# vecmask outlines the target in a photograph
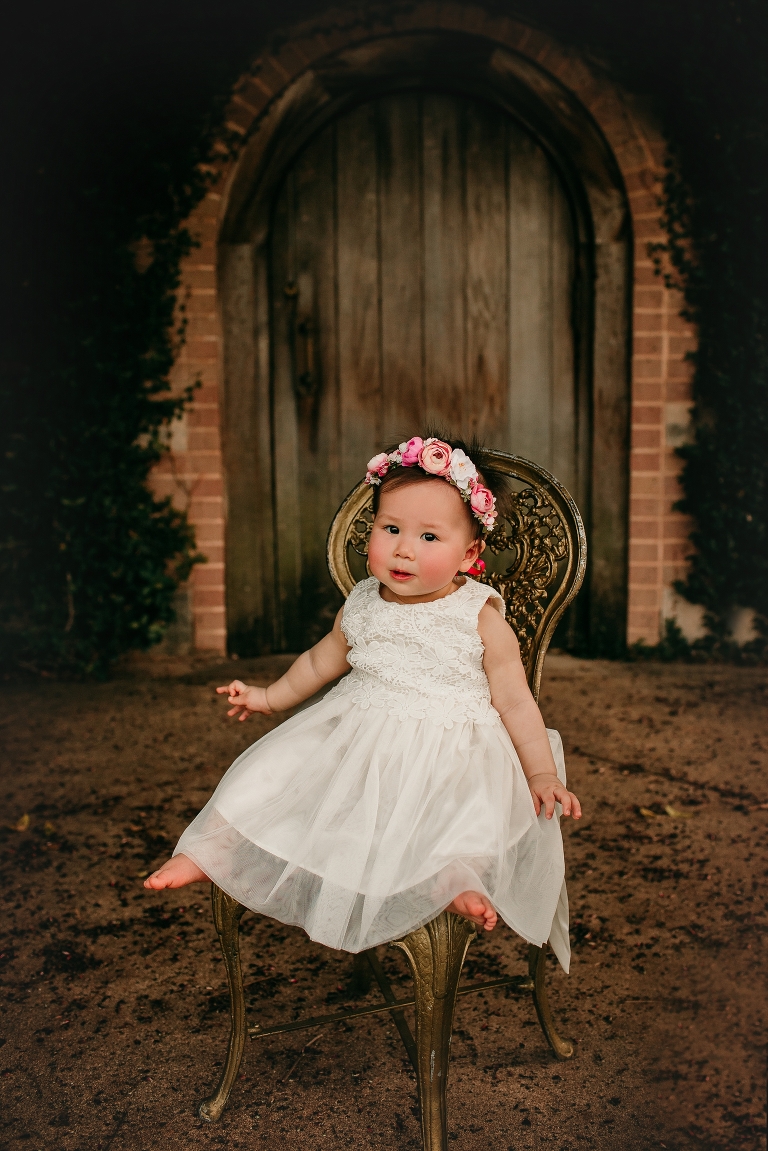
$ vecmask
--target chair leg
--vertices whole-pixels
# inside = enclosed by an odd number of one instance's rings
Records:
[[[240,961],[239,937],[240,919],[247,909],[212,883],[212,908],[215,927],[218,934],[226,969],[230,996],[231,1028],[226,1062],[218,1084],[213,1093],[200,1104],[198,1111],[200,1118],[209,1121],[218,1120],[227,1102],[242,1061],[246,1037],[246,1010],[242,971]]]
[[[363,996],[369,992],[371,988],[373,976],[367,952],[363,951],[354,955],[352,972],[346,988],[348,994],[354,997]]]
[[[557,1033],[549,1004],[546,987],[546,946],[538,947],[530,944],[528,958],[529,974],[534,983],[533,999],[537,1015],[544,1034],[555,1056],[560,1060],[570,1059],[574,1052],[573,1044],[569,1041],[561,1038]]]
[[[405,953],[413,976],[416,1006],[417,1075],[424,1151],[448,1151],[446,1097],[446,1086],[454,1006],[462,967],[469,944],[476,935],[475,927],[467,920],[453,913],[443,912],[432,921],[393,944]]]

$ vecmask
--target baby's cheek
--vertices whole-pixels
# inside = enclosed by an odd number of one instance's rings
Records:
[[[425,583],[435,584],[436,587],[442,586],[452,579],[456,573],[460,559],[456,560],[454,556],[438,546],[425,545],[421,550],[418,559],[420,576]]]
[[[373,533],[369,542],[368,555],[368,562],[371,572],[378,578],[380,574],[389,571],[389,558],[391,550],[389,546],[389,538],[383,533]]]

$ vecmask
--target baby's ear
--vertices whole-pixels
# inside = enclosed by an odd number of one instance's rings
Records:
[[[465,553],[464,558],[460,565],[459,570],[465,572],[472,566],[481,554],[485,547],[485,541],[481,539],[474,539]]]

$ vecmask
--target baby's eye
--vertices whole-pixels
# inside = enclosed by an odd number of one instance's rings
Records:
[[[385,525],[384,530],[390,534],[399,534],[399,528],[394,525]]]
[[[432,542],[437,540],[438,538],[434,533],[428,532],[423,533],[421,538],[428,542]]]

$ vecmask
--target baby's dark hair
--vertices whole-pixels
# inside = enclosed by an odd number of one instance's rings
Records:
[[[489,451],[474,438],[468,442],[451,436],[443,430],[428,429],[422,438],[432,437],[441,440],[453,449],[462,449],[477,467],[480,480],[494,495],[500,517],[504,517],[509,494],[507,478],[493,466]],[[391,469],[382,479],[381,483],[373,487],[373,515],[378,513],[382,491],[395,491],[402,487],[439,480],[446,482],[442,477],[428,474],[419,467],[405,467],[399,466]],[[474,540],[483,537],[482,526],[470,509],[468,504],[464,504]],[[399,447],[397,443],[383,449],[388,454]]]

